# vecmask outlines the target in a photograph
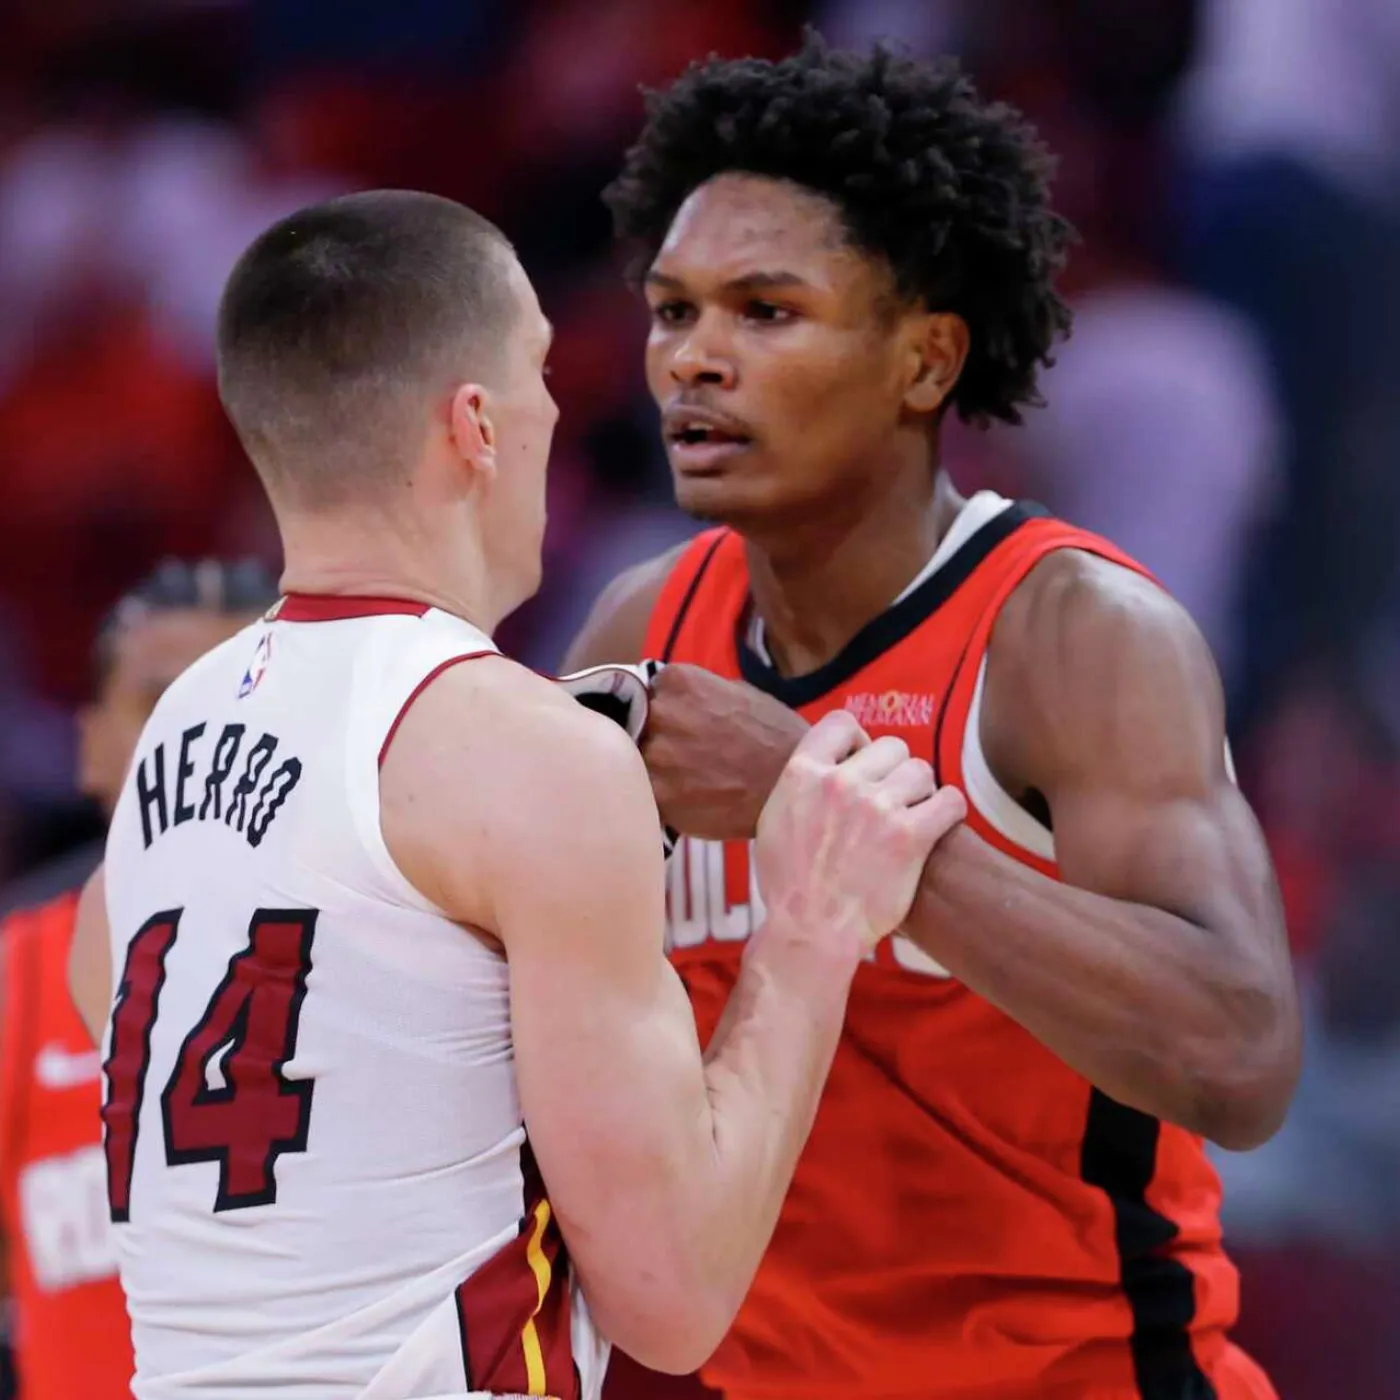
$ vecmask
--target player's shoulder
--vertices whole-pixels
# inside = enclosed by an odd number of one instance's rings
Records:
[[[615,606],[642,600],[654,603],[656,596],[681,560],[695,546],[695,537],[676,543],[665,551],[630,566],[616,575],[600,596],[599,604],[609,601]]]
[[[1223,734],[1223,694],[1211,650],[1188,612],[1151,578],[1120,562],[1083,549],[1056,550],[1038,562],[1007,601],[995,624],[989,652],[982,726],[983,748],[1002,774],[1018,779],[1021,786],[1044,787],[1038,776],[1052,762],[1082,770],[1110,768],[1121,774],[1155,762],[1164,746],[1160,736],[1169,732],[1204,755],[1218,750]]]
[[[1035,563],[1004,604],[996,624],[994,650],[1024,657],[1036,664],[1058,656],[1070,662],[1083,648],[1116,650],[1181,645],[1202,648],[1205,644],[1190,614],[1153,577],[1121,560],[1104,556],[1087,547],[1056,548]]]
[[[451,782],[451,771],[469,768],[480,776],[495,774],[531,787],[542,780],[562,792],[574,778],[586,781],[604,772],[643,768],[638,750],[621,726],[581,705],[556,682],[494,651],[445,669],[425,686],[411,706],[389,753],[406,741],[416,746],[443,782]]]
[[[569,649],[563,668],[567,672],[610,663],[632,663],[642,660],[646,634],[655,608],[668,581],[689,550],[695,547],[696,539],[692,538],[631,566],[618,573],[598,596],[579,634]]]
[[[551,868],[558,879],[563,868],[581,861],[609,864],[611,833],[642,829],[657,819],[640,753],[620,725],[585,708],[554,682],[496,653],[442,671],[416,696],[387,748],[380,776],[380,822],[392,856],[408,880],[439,908],[474,927],[496,929],[492,892],[518,878],[538,881],[541,869]]]
[[[163,691],[153,710],[150,724],[158,723],[161,717],[171,712],[178,713],[191,706],[200,707],[206,704],[211,691],[226,691],[230,700],[236,696],[243,679],[255,665],[258,640],[266,631],[266,618],[258,618],[196,658]]]

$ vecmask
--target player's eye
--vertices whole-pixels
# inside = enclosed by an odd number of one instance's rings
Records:
[[[747,319],[766,324],[782,324],[794,319],[796,313],[792,310],[764,300],[754,299],[745,304],[744,313]]]
[[[655,304],[652,308],[653,319],[659,324],[666,326],[678,326],[683,324],[692,316],[693,308],[689,303],[678,300],[669,300]]]

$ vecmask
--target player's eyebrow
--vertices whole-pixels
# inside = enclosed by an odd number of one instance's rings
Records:
[[[724,290],[734,292],[748,292],[810,286],[808,280],[793,272],[784,270],[750,272],[724,283]],[[647,273],[645,280],[647,285],[663,291],[682,291],[686,285],[682,279],[653,270]]]

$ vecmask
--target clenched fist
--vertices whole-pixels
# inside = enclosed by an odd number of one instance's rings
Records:
[[[670,663],[653,682],[648,719],[641,746],[663,822],[685,834],[715,840],[752,838],[762,809],[790,757],[810,726],[779,701],[742,682],[727,680],[696,666]]]

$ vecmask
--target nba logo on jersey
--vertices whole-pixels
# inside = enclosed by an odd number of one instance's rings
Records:
[[[238,692],[238,699],[245,698],[257,688],[269,665],[272,642],[272,633],[265,633],[259,641],[252,659],[243,676]]]

